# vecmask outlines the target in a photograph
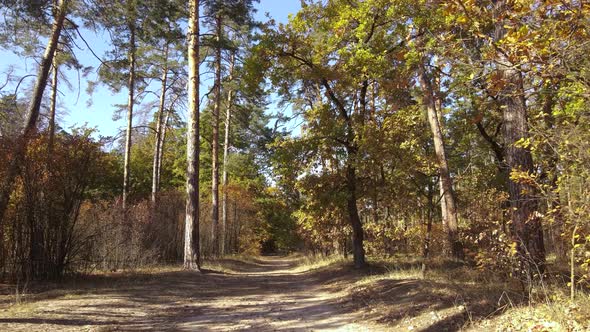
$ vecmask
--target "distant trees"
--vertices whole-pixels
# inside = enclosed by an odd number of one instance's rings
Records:
[[[157,9],[150,11],[150,24],[147,28],[146,37],[148,44],[155,44],[148,60],[154,68],[152,76],[160,76],[161,85],[157,110],[155,114],[153,163],[152,161],[152,186],[151,199],[154,206],[158,206],[157,199],[160,190],[162,161],[167,128],[174,109],[179,99],[185,95],[182,83],[186,82],[185,62],[183,54],[184,42],[184,36],[180,26],[180,20],[185,14],[185,4],[178,1],[173,1],[162,3],[157,1],[149,4]]]
[[[212,67],[213,71],[211,135],[211,199],[212,203],[211,214],[212,227],[211,232],[213,254],[223,253],[224,248],[224,230],[227,219],[223,219],[221,225],[219,219],[219,201],[220,135],[220,115],[223,106],[222,97],[222,88],[223,74],[231,76],[233,69],[225,69],[223,64],[227,63],[227,67],[235,67],[235,52],[239,45],[238,38],[248,39],[253,27],[253,21],[252,17],[254,0],[229,1],[221,0],[204,1],[205,13],[204,23],[210,27],[212,38],[204,38],[204,45],[211,48],[213,54]],[[224,143],[229,144],[229,133],[226,133]],[[226,118],[226,130],[229,126],[228,118]],[[224,93],[230,96],[234,93],[230,91]],[[229,101],[233,103],[233,97],[228,97]],[[228,103],[225,108],[230,108],[232,104]],[[225,173],[225,181],[227,186],[227,173]],[[238,35],[244,32],[244,36]]]
[[[107,0],[101,0],[96,3],[95,11],[97,15],[96,19],[100,22],[101,26],[110,32],[114,49],[109,52],[99,71],[100,82],[106,84],[114,91],[119,91],[123,86],[127,89],[126,120],[126,127],[124,157],[122,195],[122,207],[126,209],[130,187],[130,160],[132,144],[133,121],[134,107],[137,102],[138,78],[138,55],[137,51],[140,40],[139,30],[141,25],[139,14],[139,2],[135,0],[130,0],[122,2],[114,2]]]

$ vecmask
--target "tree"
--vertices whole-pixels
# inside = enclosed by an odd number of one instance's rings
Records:
[[[199,227],[199,158],[200,154],[199,147],[199,83],[200,85],[199,73],[199,0],[190,0],[189,5],[188,46],[189,80],[188,84],[189,112],[189,118],[187,128],[187,159],[186,210],[184,246],[184,268],[192,270],[200,270]]]
[[[502,106],[503,134],[505,147],[506,162],[511,174],[508,184],[508,190],[510,197],[512,235],[515,241],[524,271],[528,274],[534,274],[537,270],[543,273],[545,262],[545,252],[542,227],[540,218],[538,214],[539,202],[535,193],[536,189],[525,181],[519,180],[518,172],[523,172],[528,176],[534,172],[534,168],[532,154],[525,142],[529,139],[529,135],[526,100],[522,75],[500,49],[497,54],[497,73],[504,83],[499,95]],[[497,43],[505,37],[504,28],[504,13],[511,10],[510,5],[504,1],[496,1],[494,8],[494,15],[497,21],[494,31],[494,38],[493,42]]]
[[[211,124],[212,131],[211,136],[211,195],[212,199],[211,216],[212,223],[211,232],[213,249],[213,253],[223,252],[223,224],[220,229],[219,216],[219,136],[220,115],[222,104],[222,82],[223,68],[222,64],[223,60],[222,56],[224,50],[236,48],[233,42],[228,38],[231,34],[231,30],[246,30],[248,35],[252,27],[252,20],[253,4],[256,0],[211,0],[204,2],[206,18],[204,22],[211,26],[213,38],[210,42],[214,52],[213,68],[214,72],[213,99],[213,104]],[[236,31],[232,34],[237,35]]]
[[[113,92],[119,92],[123,87],[127,88],[126,123],[124,150],[123,158],[124,160],[122,194],[122,206],[125,211],[127,207],[130,185],[130,162],[132,142],[134,107],[137,101],[138,81],[138,44],[140,39],[141,25],[137,0],[127,0],[123,2],[113,2],[109,0],[96,0],[94,9],[97,15],[96,20],[110,33],[113,49],[108,52],[99,69],[99,79],[101,83],[106,84]],[[92,81],[88,88],[91,93],[96,83]]]
[[[438,166],[440,195],[441,217],[447,237],[447,251],[453,258],[464,259],[463,246],[458,234],[458,224],[459,216],[452,176],[448,161],[448,157],[443,128],[444,117],[443,110],[445,104],[441,80],[440,76],[444,75],[444,66],[453,63],[445,61],[444,54],[439,47],[437,37],[445,32],[439,30],[444,29],[438,7],[434,5],[432,9],[428,5],[423,6],[405,8],[400,11],[400,15],[409,17],[416,22],[417,27],[407,26],[408,32],[416,34],[415,41],[409,41],[408,55],[412,61],[408,61],[410,65],[414,65],[422,97],[422,103],[426,109],[427,119],[433,138],[435,155]],[[414,46],[417,50],[411,50]]]
[[[230,148],[230,134],[232,114],[232,108],[234,93],[233,89],[231,87],[227,93],[224,139],[223,149],[222,182],[222,209],[221,232],[221,237],[220,241],[221,245],[220,251],[221,255],[225,254],[226,232],[228,216],[228,183],[229,185],[228,176],[229,148]],[[231,52],[230,58],[228,82],[232,83],[235,63],[235,53]]]
[[[52,31],[38,70],[37,79],[29,107],[26,115],[24,127],[17,141],[12,160],[9,165],[5,176],[0,186],[0,222],[3,218],[13,189],[15,179],[17,175],[24,156],[27,145],[36,129],[36,126],[41,106],[42,97],[45,89],[60,35],[63,27],[69,4],[69,0],[60,0],[57,4],[55,19],[52,26]]]
[[[182,68],[183,62],[178,60],[178,43],[183,38],[179,22],[180,17],[184,14],[181,9],[184,5],[177,1],[163,2],[157,0],[151,4],[152,8],[149,12],[150,18],[150,24],[143,29],[149,44],[157,45],[153,51],[154,55],[147,62],[153,61],[156,68],[154,75],[160,75],[161,86],[158,107],[155,117],[155,140],[152,167],[152,189],[151,198],[154,208],[157,204],[157,198],[160,187],[160,179],[163,149],[168,121],[176,100],[180,97],[179,90],[175,85],[186,77]],[[172,102],[167,101],[173,96]]]
[[[369,114],[368,99],[369,80],[377,76],[380,71],[385,70],[385,59],[381,54],[386,53],[396,35],[390,39],[381,29],[388,25],[385,17],[376,12],[386,10],[390,4],[383,1],[359,2],[334,1],[327,3],[310,1],[287,25],[281,27],[271,36],[275,39],[264,45],[270,49],[274,43],[279,48],[275,51],[280,60],[279,64],[273,71],[274,83],[287,100],[293,96],[299,99],[306,111],[308,127],[306,132],[311,140],[327,140],[340,146],[336,150],[336,158],[341,158],[345,166],[341,171],[345,183],[343,190],[346,194],[345,206],[352,231],[353,253],[355,267],[360,268],[365,265],[364,233],[358,209],[361,190],[359,183],[358,171],[365,153],[359,144],[363,139],[364,129]],[[358,24],[362,17],[364,24]],[[391,70],[386,76],[390,78]]]
[[[214,67],[215,67],[214,98],[214,104],[212,118],[212,179],[212,205],[211,209],[212,231],[212,238],[213,252],[218,254],[220,241],[218,236],[219,232],[219,127],[221,104],[221,76],[222,48],[221,44],[223,26],[222,25],[222,13],[218,11],[215,15],[215,39],[216,41]]]
[[[426,64],[430,61],[425,58],[420,65],[418,76],[423,95],[423,101],[427,111],[427,116],[433,138],[440,179],[440,190],[442,198],[441,203],[442,218],[445,225],[448,238],[448,246],[452,256],[459,259],[463,259],[463,250],[461,242],[458,238],[458,215],[454,189],[448,163],[440,120],[440,113],[442,110],[437,105],[435,90],[433,86],[432,81],[426,70]]]
[[[519,269],[527,278],[544,271],[545,253],[538,187],[534,185],[535,169],[530,143],[529,120],[537,107],[542,104],[536,82],[544,79],[535,71],[528,71],[524,68],[537,67],[535,56],[542,60],[548,57],[546,46],[549,39],[539,34],[539,26],[535,26],[534,32],[522,23],[528,20],[538,23],[537,19],[550,13],[552,4],[538,5],[532,13],[527,6],[506,1],[485,1],[477,7],[487,9],[476,14],[476,10],[454,4],[445,8],[446,12],[460,18],[461,25],[454,37],[464,45],[466,51],[463,57],[471,64],[464,69],[471,72],[467,81],[477,92],[468,98],[484,100],[498,110],[501,127],[501,143],[496,142],[480,123],[478,129],[495,153],[501,172],[505,174],[505,183],[509,196],[508,200],[510,224],[510,234],[519,263]],[[532,45],[536,46],[532,52],[527,51]],[[448,52],[459,58],[457,53]],[[535,43],[527,44],[534,39]],[[477,73],[479,78],[475,79]]]
[[[164,120],[165,116],[165,111],[166,95],[168,88],[168,69],[169,43],[166,43],[164,50],[164,61],[162,70],[160,99],[156,117],[155,139],[152,169],[153,169],[152,178],[152,184],[151,201],[155,207],[157,203],[157,197],[159,189],[159,176],[160,172],[159,168],[161,164],[160,160],[161,156],[162,145],[164,138],[164,127],[166,124]]]
[[[48,149],[48,157],[50,157],[52,153],[54,141],[56,123],[55,122],[57,102],[58,77],[59,69],[59,65],[57,59],[58,53],[56,48],[56,53],[53,60],[52,67],[51,94],[51,99],[49,121],[49,126],[48,130],[49,134]]]
[[[124,211],[127,207],[127,201],[129,192],[130,166],[130,161],[132,142],[133,118],[133,111],[135,102],[136,68],[136,16],[138,15],[136,5],[134,0],[126,1],[127,8],[126,23],[129,34],[128,49],[128,81],[127,85],[128,93],[127,116],[127,124],[125,140],[124,167],[123,192],[122,207]]]

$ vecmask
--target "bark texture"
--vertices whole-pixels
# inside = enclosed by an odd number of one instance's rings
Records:
[[[529,275],[544,271],[545,259],[545,252],[542,227],[540,216],[537,211],[539,203],[535,188],[527,182],[515,179],[511,176],[508,183],[511,217],[511,232],[513,239],[516,243],[522,267]],[[505,98],[505,107],[502,116],[504,124],[503,134],[506,147],[506,161],[511,173],[515,172],[525,172],[529,175],[533,173],[533,161],[531,151],[527,148],[520,146],[517,142],[528,139],[528,130],[526,104],[520,74],[511,70],[505,70],[503,73],[506,80],[512,88],[506,89],[513,94],[517,92],[514,96]]]
[[[189,79],[188,89],[189,109],[189,115],[187,133],[187,179],[186,190],[187,192],[185,226],[184,259],[184,268],[192,270],[200,270],[199,225],[199,157],[200,153],[199,140],[199,86],[200,82],[199,77],[199,0],[190,0],[189,6],[188,47]]]
[[[529,174],[534,172],[533,158],[529,148],[520,143],[526,141],[529,137],[529,133],[525,92],[522,75],[502,52],[498,52],[497,63],[499,73],[503,80],[503,87],[499,94],[499,99],[502,105],[503,135],[505,150],[505,159],[509,176],[508,181],[508,186],[510,210],[510,232],[513,240],[517,245],[517,252],[520,262],[520,270],[530,279],[535,274],[544,272],[545,264],[545,251],[541,219],[538,212],[539,200],[535,187],[525,181],[520,180],[512,176],[518,172]],[[500,0],[495,2],[494,13],[498,21],[494,33],[494,43],[499,41],[505,36],[505,29],[503,25],[503,14],[510,4],[506,1]]]

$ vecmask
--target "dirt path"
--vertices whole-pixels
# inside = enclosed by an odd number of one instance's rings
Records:
[[[354,276],[348,275],[342,278],[337,273],[324,271],[298,272],[296,259],[281,257],[265,257],[247,263],[236,261],[226,261],[231,267],[232,272],[206,271],[202,273],[179,271],[170,271],[153,274],[103,277],[93,281],[91,285],[74,285],[64,292],[48,293],[41,299],[7,309],[0,304],[0,331],[224,331],[241,330],[264,331],[382,331],[388,328],[363,322],[362,315],[343,300],[346,295],[343,290]]]

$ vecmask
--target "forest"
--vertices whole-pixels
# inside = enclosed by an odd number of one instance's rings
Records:
[[[0,51],[14,55],[21,63],[0,59],[0,331],[117,330],[247,330],[460,331],[590,331],[590,4],[581,0],[280,0],[298,5],[286,20],[275,20],[260,0],[0,0]],[[124,126],[111,135],[92,125],[70,125],[70,118],[84,119],[91,108],[109,128]],[[101,317],[101,305],[123,313]],[[71,301],[68,306],[55,304],[56,298]]]

